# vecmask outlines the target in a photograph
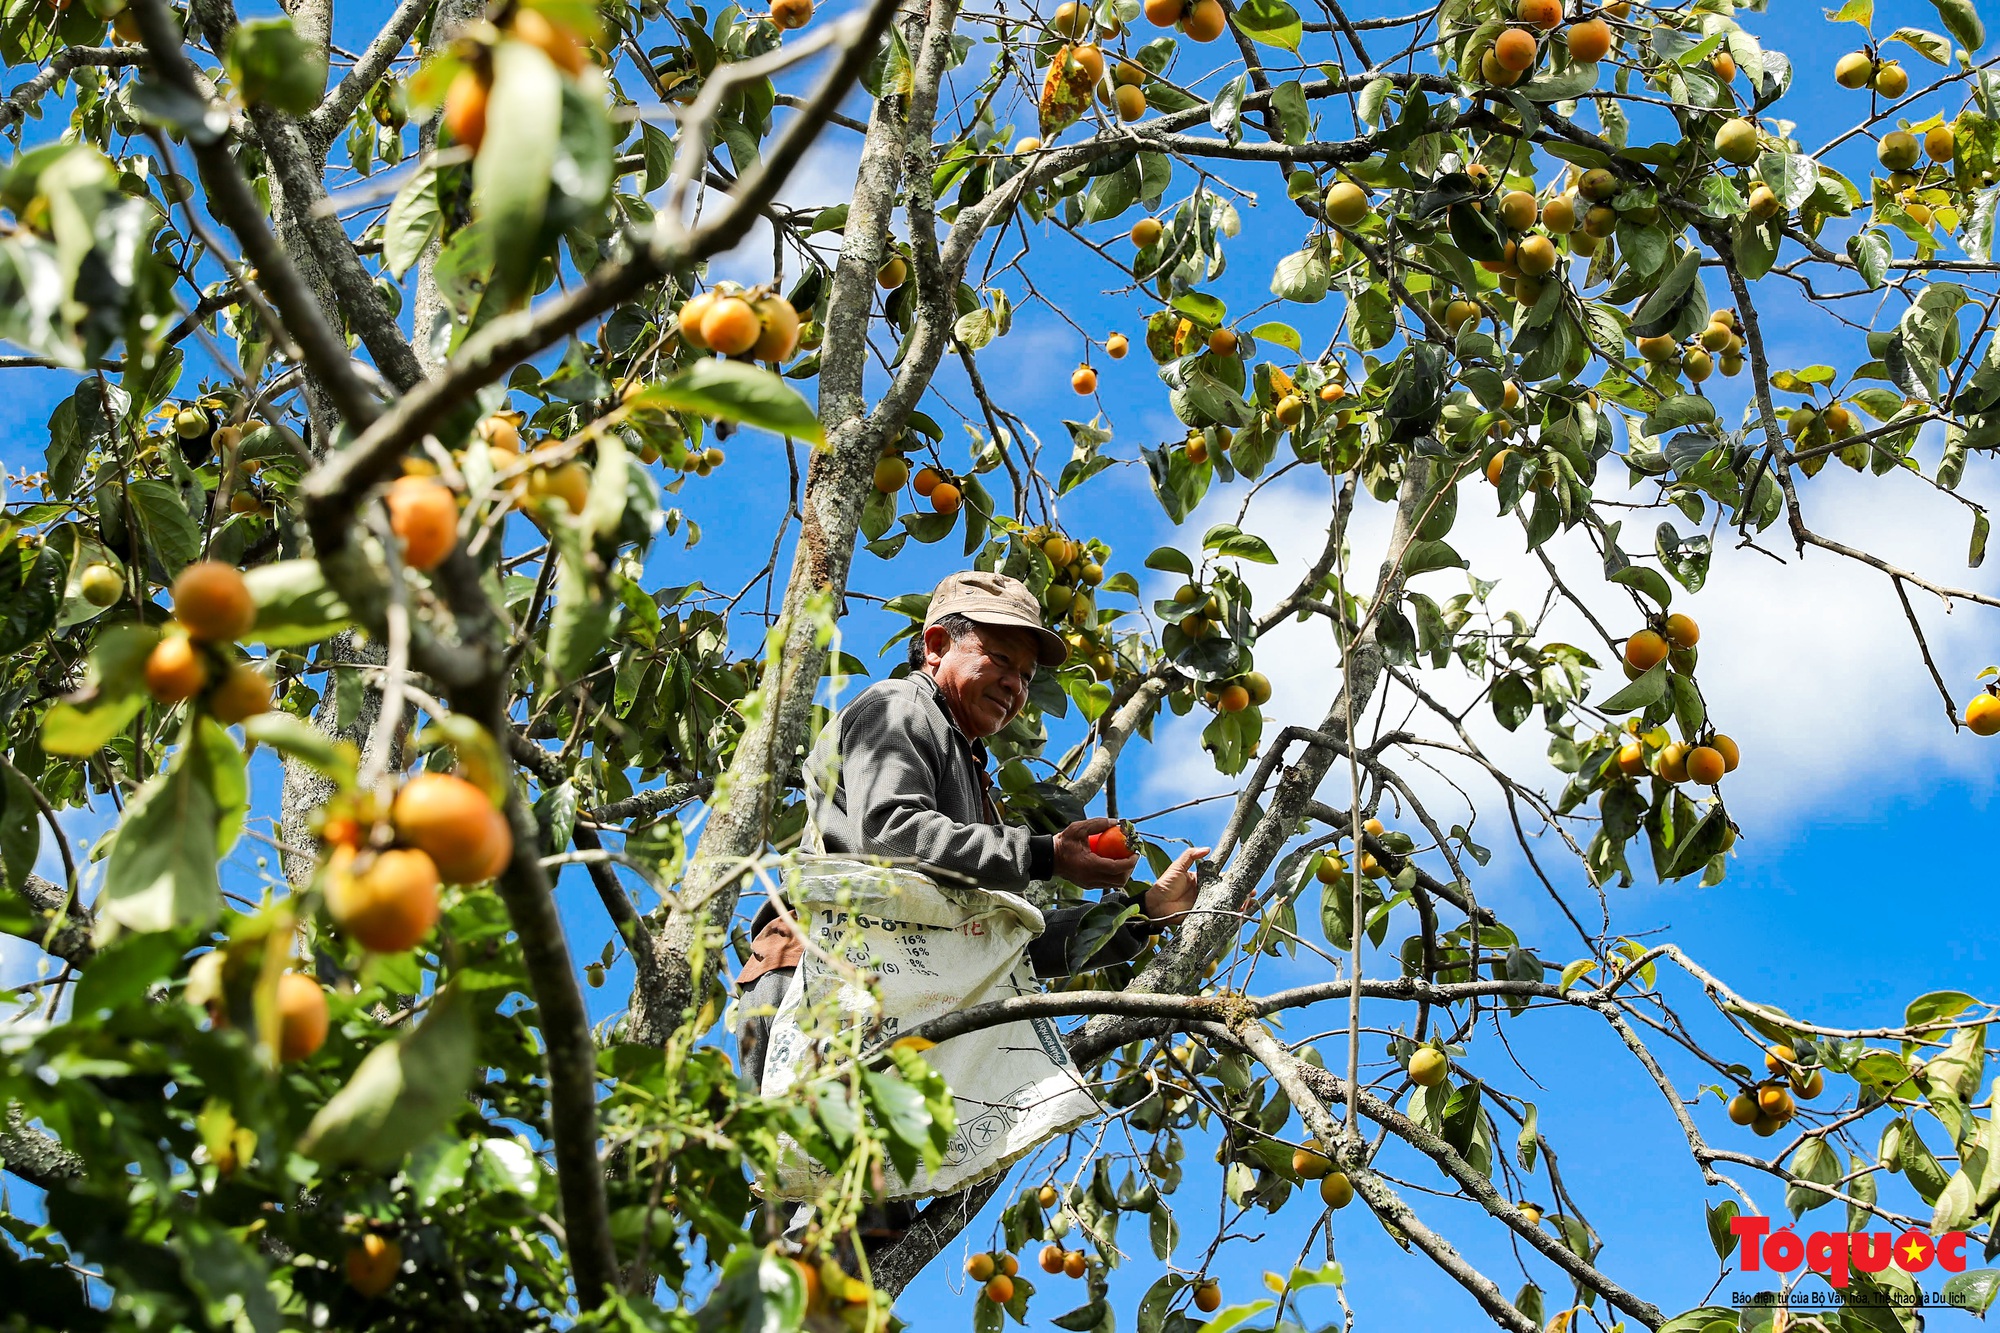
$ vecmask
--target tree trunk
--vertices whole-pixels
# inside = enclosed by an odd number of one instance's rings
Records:
[[[718,945],[735,905],[735,889],[744,861],[760,853],[775,805],[806,742],[812,707],[825,660],[824,629],[836,618],[846,590],[861,515],[884,439],[906,412],[869,414],[863,395],[869,351],[866,335],[914,124],[929,129],[937,88],[921,79],[910,98],[878,98],[871,115],[828,307],[818,413],[830,446],[810,462],[801,505],[801,531],[764,675],[765,706],[740,739],[682,887],[688,911],[670,915],[658,939],[665,974],[658,994],[635,989],[628,1037],[647,1044],[662,1045],[684,1012],[692,1007],[722,956]],[[906,32],[923,23],[905,15]]]
[[[426,375],[437,375],[444,361],[437,343],[440,327],[448,322],[446,303],[436,280],[436,262],[442,248],[442,237],[434,237],[419,257],[412,303],[412,347]],[[460,29],[485,11],[481,0],[439,0],[426,50],[427,54],[447,46]],[[441,111],[418,128],[418,159],[436,150]]]

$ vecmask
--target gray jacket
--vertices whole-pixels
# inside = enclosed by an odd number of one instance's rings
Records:
[[[948,882],[971,882],[982,888],[1015,892],[1054,874],[1054,837],[1003,823],[986,772],[988,754],[983,742],[967,737],[951,719],[938,685],[926,674],[914,672],[907,677],[876,682],[854,698],[822,732],[803,768],[810,821],[825,852],[906,858]],[[1071,906],[1045,911],[1046,932],[1030,945],[1029,957],[1038,976],[1067,975],[1069,945],[1088,906]],[[1090,958],[1091,968],[1126,961],[1138,954],[1153,931],[1149,921],[1128,922]]]

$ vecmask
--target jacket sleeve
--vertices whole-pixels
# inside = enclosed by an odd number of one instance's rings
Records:
[[[1036,976],[1041,979],[1073,975],[1067,955],[1081,923],[1091,904],[1050,909],[1044,912],[1045,931],[1028,945],[1028,957]],[[1142,918],[1128,922],[1106,940],[1080,971],[1091,971],[1129,961],[1142,952],[1147,942],[1157,931],[1150,921]]]
[[[939,810],[935,796],[944,775],[939,770],[952,756],[939,752],[916,702],[890,692],[857,698],[841,715],[840,787],[847,816],[861,833],[863,853],[911,859],[929,870],[972,881],[978,887],[1012,891],[1053,872],[1052,840],[1019,827],[959,822]]]

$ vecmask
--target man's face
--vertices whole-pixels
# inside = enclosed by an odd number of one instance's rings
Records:
[[[948,630],[936,625],[925,631],[924,643],[927,669],[937,683],[956,724],[969,736],[979,740],[996,734],[1023,709],[1038,660],[1038,638],[1030,631],[1018,628],[980,625],[962,638],[953,641]]]

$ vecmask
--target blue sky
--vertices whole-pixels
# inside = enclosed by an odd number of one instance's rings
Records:
[[[1679,604],[1703,623],[1701,679],[1718,723],[1744,743],[1745,765],[1724,790],[1745,833],[1723,886],[1640,884],[1607,892],[1614,931],[1672,940],[1741,993],[1827,1025],[1891,1023],[1910,997],[1934,989],[1989,990],[1999,961],[1985,901],[1998,740],[1952,734],[1886,579],[1820,553],[1799,562],[1775,529],[1756,551],[1721,550],[1708,588]],[[1537,1103],[1568,1183],[1604,1239],[1604,1269],[1669,1310],[1699,1303],[1717,1273],[1700,1214],[1706,1192],[1661,1096],[1598,1022],[1580,1014],[1535,1012],[1506,1024],[1507,1048],[1482,1029],[1469,1067]],[[774,440],[738,436],[723,469],[668,498],[701,526],[699,545],[664,537],[648,564],[654,580],[734,592],[763,561],[784,500],[786,465]],[[1905,478],[1856,478],[1836,466],[1802,487],[1814,527],[1951,585],[2000,591],[1993,569],[1965,570],[1966,512]],[[986,383],[1033,427],[1058,463],[1068,443],[1061,422],[1096,410],[1066,387],[1082,337],[1008,278],[1016,327],[980,357]],[[1358,1205],[1339,1216],[1336,1238],[1356,1316],[1367,1327],[1423,1326],[1468,1318],[1472,1304],[1425,1260],[1402,1254]],[[1156,544],[1196,546],[1207,523],[1233,519],[1248,486],[1216,487],[1202,511],[1176,530],[1163,515],[1137,462],[1125,462],[1068,499],[1060,513],[1067,530],[1112,544],[1110,568],[1134,570]],[[1552,961],[1581,953],[1574,935],[1526,871],[1490,787],[1472,787],[1476,836],[1498,854],[1476,883],[1478,894]],[[1104,293],[1119,277],[1053,228],[1030,232],[1035,286],[1096,337],[1120,328],[1137,340],[1147,303]],[[1129,815],[1235,787],[1205,764],[1194,718],[1161,721],[1153,745],[1128,751],[1120,807]],[[1238,311],[1263,303],[1272,266],[1306,236],[1274,175],[1233,174],[1262,198],[1237,201],[1246,225],[1216,291]],[[1265,604],[1315,555],[1327,512],[1325,487],[1294,476],[1262,490],[1244,526],[1270,537],[1280,566],[1250,575]],[[1538,563],[1521,555],[1518,528],[1468,491],[1452,540],[1483,576],[1502,578],[1493,606],[1534,615],[1547,591]],[[1863,96],[1832,87],[1830,65],[1858,39],[1813,23],[1787,48],[1800,73],[1785,113],[1816,128],[1799,136],[1814,147],[1857,116]],[[1092,356],[1118,456],[1179,435],[1149,360],[1139,349],[1122,363]],[[1278,685],[1270,723],[1317,721],[1333,691],[1331,646],[1314,627],[1286,628],[1265,643],[1258,661]],[[1775,280],[1757,292],[1776,366],[1858,361],[1858,341]],[[1278,1217],[1246,1217],[1214,1266],[1231,1296],[1250,1297],[1259,1272],[1291,1265],[1318,1210],[1298,1199]],[[1972,605],[1945,608],[1912,594],[1942,672],[1962,705],[1977,670],[2000,658],[2000,620]],[[71,376],[11,370],[0,454],[11,477],[36,468],[46,418]],[[1526,1280],[1502,1231],[1464,1207],[1411,1190],[1411,1203],[1509,1293]],[[907,549],[893,564],[858,556],[853,586],[878,597],[925,589],[956,565],[957,540]],[[858,136],[831,128],[785,197],[796,206],[844,201]],[[920,1327],[971,1315],[954,1251],[906,1294],[901,1310]],[[1190,1263],[1212,1228],[1213,1169],[1192,1145],[1179,1259]],[[1517,777],[1554,784],[1533,725],[1510,737],[1488,721],[1474,733]],[[583,875],[570,870],[558,889],[579,959],[594,956],[607,931]],[[949,462],[965,463],[956,412],[973,407],[955,367],[946,367],[928,410],[945,424]],[[1551,835],[1535,851],[1579,914],[1596,921],[1597,899]],[[902,622],[855,601],[842,646],[866,661]],[[1550,552],[1605,618],[1621,605],[1600,593],[1589,552],[1567,535]],[[1228,809],[1220,800],[1146,826],[1163,838],[1208,842]],[[1264,962],[1249,985],[1258,992],[1326,977],[1325,966],[1309,957]],[[769,238],[755,235],[715,271],[750,282],[769,276]],[[1263,315],[1296,322],[1310,347],[1324,343],[1339,310],[1332,301]],[[336,38],[355,48],[387,7],[376,0],[341,12]],[[1726,1125],[1712,1097],[1694,1113],[1716,1143],[1746,1150],[1756,1141]],[[1357,522],[1356,563],[1372,569],[1384,530],[1377,512]],[[1962,490],[1988,502],[2000,497],[1991,459],[1974,459]],[[1938,27],[1928,5],[1883,5],[1878,34],[1903,22]],[[1126,1311],[1158,1270],[1147,1255],[1115,1283]],[[1070,1307],[1065,1279],[1047,1280],[1031,1326]],[[1459,821],[1447,779],[1474,780],[1451,768],[1416,785]],[[252,767],[256,810],[273,810],[276,768],[263,758]],[[1706,1036],[1718,1034],[1695,988],[1666,982]],[[1423,1162],[1392,1156],[1389,1169],[1427,1190],[1441,1182]],[[1789,12],[1744,22],[1779,46],[1792,36]],[[1588,644],[1588,627],[1555,614],[1543,636]],[[1557,1308],[1566,1285],[1539,1259],[1526,1266]],[[1447,570],[1418,584],[1438,597],[1463,590],[1462,575]],[[590,996],[596,1018],[612,1014],[625,975]],[[1865,145],[1849,145],[1837,160],[1856,179],[1866,174]],[[1711,385],[1732,419],[1747,379]],[[1781,1212],[1781,1192],[1741,1177],[1767,1212]],[[256,846],[237,850],[238,885],[254,884]],[[1697,1070],[1667,1061],[1681,1094],[1693,1095]],[[1310,1323],[1338,1316],[1330,1295],[1305,1309]],[[1646,510],[1628,522],[1628,534],[1649,532],[1661,516]],[[48,141],[54,122],[30,123],[27,142]],[[966,1246],[986,1245],[985,1221],[966,1231]],[[1131,216],[1100,227],[1101,240],[1123,232]],[[1927,66],[1903,52],[1920,87]],[[1633,141],[1665,135],[1641,121]],[[1970,1326],[1947,1313],[1937,1328]],[[18,974],[20,950],[0,954]]]

